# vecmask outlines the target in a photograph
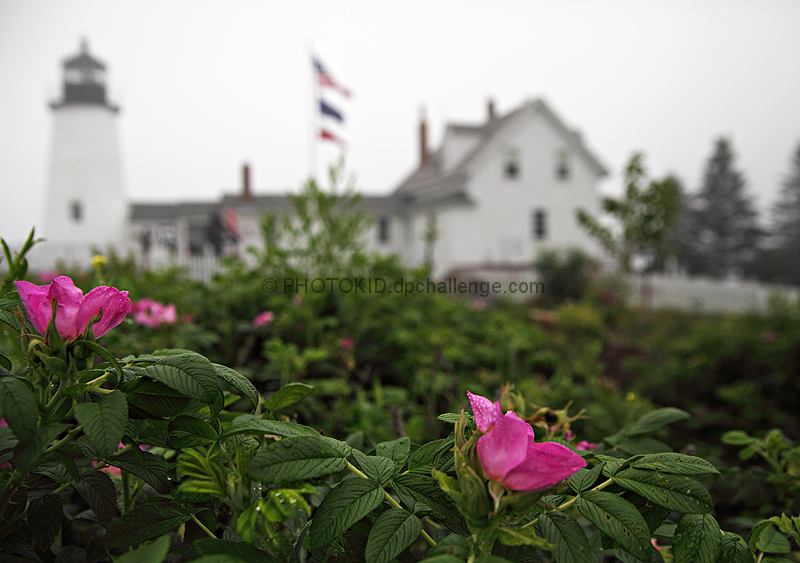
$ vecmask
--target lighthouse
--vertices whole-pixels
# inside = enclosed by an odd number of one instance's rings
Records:
[[[105,65],[89,53],[87,41],[82,40],[78,54],[64,60],[61,99],[49,103],[53,114],[52,137],[48,183],[46,188],[44,222],[38,232],[44,235],[48,242],[43,245],[53,264],[58,260],[66,264],[87,265],[89,257],[96,251],[105,251],[113,247],[117,252],[124,253],[127,246],[127,231],[128,205],[124,191],[117,126],[119,108],[108,100]]]

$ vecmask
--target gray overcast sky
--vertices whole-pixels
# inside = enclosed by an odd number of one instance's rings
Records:
[[[239,188],[241,163],[251,163],[256,192],[295,190],[309,174],[309,145],[312,99],[309,45],[313,47],[334,76],[356,95],[341,106],[346,114],[347,168],[365,193],[388,193],[417,165],[418,108],[426,106],[432,144],[438,145],[446,123],[484,121],[488,97],[503,114],[531,98],[543,97],[568,125],[581,131],[588,145],[613,173],[600,188],[608,194],[620,190],[620,171],[633,150],[644,150],[652,174],[676,173],[690,190],[696,189],[716,136],[730,136],[752,193],[763,211],[774,200],[800,138],[800,1],[710,1],[415,1],[247,1],[0,0],[0,236],[18,241],[39,218],[46,180],[51,120],[47,102],[59,96],[62,59],[77,53],[80,37],[88,38],[90,52],[108,64],[111,98],[121,105],[120,129],[124,176],[128,195],[134,201],[210,199]],[[320,168],[338,154],[330,144],[319,151]]]

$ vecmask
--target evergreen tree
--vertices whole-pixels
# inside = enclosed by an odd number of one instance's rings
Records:
[[[757,222],[757,213],[749,196],[745,193],[746,185],[744,177],[735,167],[735,156],[729,139],[721,138],[716,141],[714,152],[707,163],[702,186],[697,194],[686,197],[683,213],[679,221],[678,238],[680,249],[679,263],[691,274],[700,274],[718,278],[745,273],[748,264],[756,257],[759,239],[762,233]]]

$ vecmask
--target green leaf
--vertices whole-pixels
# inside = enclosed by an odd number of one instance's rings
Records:
[[[425,465],[434,464],[442,453],[453,446],[454,442],[454,438],[445,438],[426,443],[416,450],[410,458],[408,466],[409,470],[417,468]]]
[[[189,406],[191,399],[171,387],[147,377],[138,377],[125,383],[120,387],[125,393],[129,403],[129,417],[134,418],[148,418],[152,419],[171,418],[181,413]]]
[[[765,553],[778,554],[787,554],[791,552],[791,545],[787,538],[778,530],[774,526],[770,524],[761,533],[756,544],[756,549]]]
[[[201,401],[207,404],[213,403],[218,393],[218,376],[216,370],[209,360],[197,354],[181,354],[179,355],[162,357],[158,362],[143,369],[143,374],[175,389],[187,396]]]
[[[562,512],[552,511],[540,517],[539,526],[545,539],[555,546],[553,552],[555,563],[592,563],[593,559],[590,545],[583,530],[578,522],[573,518]]]
[[[396,467],[394,461],[385,457],[377,456],[369,456],[354,448],[351,453],[356,460],[360,469],[370,478],[375,480],[384,485],[389,482],[395,473]]]
[[[456,507],[452,500],[441,488],[438,482],[428,473],[420,473],[418,469],[397,475],[392,482],[392,486],[397,493],[403,495],[429,507],[433,516],[454,531],[463,531],[461,524],[462,520]]]
[[[346,457],[350,454],[351,448],[346,443],[317,435],[289,437],[270,443],[254,456],[247,471],[248,476],[261,482],[275,484],[323,477],[343,470],[347,465]]]
[[[278,563],[279,560],[267,552],[260,550],[249,544],[218,539],[208,538],[197,540],[194,544],[200,554],[205,556],[220,555],[230,555],[245,563]]]
[[[148,545],[124,554],[118,558],[114,560],[114,563],[162,563],[168,554],[170,546],[170,537],[164,534],[152,543]]]
[[[35,465],[46,448],[50,446],[55,438],[60,434],[69,428],[69,424],[54,424],[38,428],[32,440],[28,442],[22,442],[18,443],[14,450],[13,462],[15,467],[20,473],[25,474]]]
[[[484,555],[475,559],[475,563],[515,563],[507,559],[496,555]]]
[[[315,549],[331,543],[341,536],[351,526],[370,513],[382,503],[384,498],[384,492],[377,481],[352,477],[344,480],[336,487],[332,489],[324,499],[314,515],[310,528],[310,548]]]
[[[178,436],[188,434],[192,436],[196,436],[202,439],[202,441],[216,441],[219,436],[213,426],[206,421],[196,417],[187,415],[179,415],[170,421],[169,426],[170,432],[176,432]]]
[[[686,475],[719,474],[719,471],[709,462],[701,458],[678,453],[661,453],[645,455],[631,463],[631,467],[643,469],[649,469],[672,474]]]
[[[117,493],[115,485],[109,476],[101,471],[91,471],[82,474],[80,481],[72,483],[74,487],[80,495],[87,503],[101,521],[108,522],[112,520],[116,514],[117,510]]]
[[[214,363],[213,366],[218,377],[224,380],[236,389],[252,403],[253,407],[257,406],[259,398],[258,392],[249,379],[237,371],[224,365]]]
[[[365,551],[365,558],[368,563],[389,563],[404,550],[414,543],[422,530],[421,520],[404,509],[390,509],[382,514],[373,524],[370,531]]]
[[[672,448],[665,443],[649,436],[636,436],[627,438],[617,445],[617,449],[629,456],[652,454],[667,452],[671,452]]]
[[[437,416],[437,421],[454,424],[460,420],[462,414],[454,413],[444,413]],[[467,419],[471,418],[470,415],[466,414]]]
[[[266,420],[255,418],[239,422],[235,421],[232,425],[222,432],[219,439],[224,439],[238,434],[265,435],[271,435],[287,437],[300,436],[313,436],[320,437],[319,432],[310,427],[295,423],[282,421]]]
[[[27,518],[28,526],[30,530],[33,548],[38,551],[47,551],[61,531],[63,508],[60,498],[54,494],[46,494],[31,500],[28,507]]]
[[[160,456],[133,448],[128,448],[118,454],[106,459],[107,463],[137,476],[152,487],[161,494],[165,494],[169,492],[171,487],[167,472],[167,465],[164,459]]]
[[[754,563],[754,557],[743,538],[737,534],[729,532],[722,532],[719,561],[722,563]]]
[[[126,515],[116,520],[110,524],[103,539],[104,545],[110,549],[138,544],[162,535],[191,519],[191,513],[184,506],[166,498],[158,498],[152,501],[146,501]]]
[[[4,417],[17,439],[24,442],[31,440],[36,432],[38,421],[38,409],[36,397],[27,381],[14,377],[2,377],[0,381],[0,416]]]
[[[455,533],[451,533],[438,541],[436,546],[431,547],[425,552],[432,557],[438,555],[450,555],[463,558],[460,561],[467,559],[470,551],[470,544],[467,539]]]
[[[526,528],[519,526],[499,526],[496,530],[498,540],[503,544],[509,546],[515,546],[528,545],[540,549],[550,550],[554,547],[544,538],[536,536],[535,532],[535,528],[531,527]]]
[[[226,554],[222,553],[217,554],[209,555],[204,555],[199,558],[192,560],[192,563],[245,563],[241,558]],[[271,561],[266,559],[262,561]]]
[[[438,555],[433,557],[424,559],[419,563],[464,563],[464,559],[452,555],[446,554]]]
[[[705,514],[686,514],[681,518],[672,540],[673,553],[676,561],[683,563],[716,563],[719,554],[721,542],[721,532],[718,524],[712,516]]]
[[[12,364],[9,358],[1,354],[0,355],[0,374],[2,377],[13,376],[13,375],[10,371],[12,368]]]
[[[128,420],[128,403],[123,393],[117,389],[101,398],[99,402],[77,403],[74,407],[75,416],[100,457],[106,457],[116,451],[125,431]]]
[[[664,474],[660,472],[631,468],[618,473],[612,478],[615,483],[663,507],[683,513],[703,514],[713,512],[713,502],[710,495],[704,486],[695,480],[685,476]]]
[[[607,535],[614,539],[621,548],[646,563],[650,561],[652,550],[649,531],[647,524],[642,516],[630,502],[614,494],[602,491],[593,491],[589,490],[577,497],[576,505],[580,513]]]
[[[579,493],[594,486],[595,483],[602,473],[604,463],[601,463],[591,469],[582,468],[570,478],[569,485],[576,493]]]
[[[404,437],[393,441],[383,442],[379,443],[376,447],[376,455],[390,459],[395,462],[395,473],[399,473],[403,468],[410,455],[411,443],[409,438]]]
[[[303,383],[292,383],[283,387],[268,398],[263,405],[265,409],[274,412],[299,402],[308,395],[313,392],[314,387]]]
[[[743,431],[739,430],[732,430],[725,433],[721,436],[721,441],[725,444],[730,445],[741,446],[748,445],[751,441],[751,439],[747,433]]]
[[[605,439],[609,444],[618,444],[628,437],[651,433],[662,428],[667,425],[677,421],[684,420],[690,417],[689,413],[677,408],[668,407],[655,410],[645,415],[638,420],[625,427],[614,435]]]
[[[18,296],[10,298],[4,298],[0,299],[0,321],[1,321],[7,324],[20,334],[22,331],[22,326],[16,318],[15,312],[18,307],[22,309],[24,314],[24,308],[21,301]]]

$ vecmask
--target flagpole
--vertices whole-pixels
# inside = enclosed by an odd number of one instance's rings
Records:
[[[314,66],[315,56],[313,41],[308,40],[308,52],[311,71],[311,90],[312,102],[311,113],[309,121],[310,125],[308,154],[309,178],[316,179],[317,173],[317,148],[318,138],[317,140],[319,125],[318,120],[319,88],[316,70]]]

